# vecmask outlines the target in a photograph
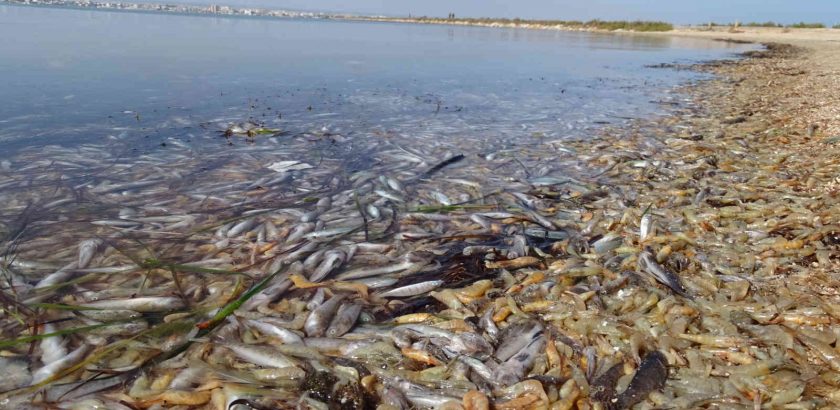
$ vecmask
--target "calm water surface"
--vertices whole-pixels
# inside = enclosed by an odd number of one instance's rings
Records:
[[[467,134],[482,134],[494,143],[514,143],[536,133],[555,137],[582,136],[600,124],[654,114],[662,109],[655,102],[671,98],[666,90],[683,81],[697,78],[696,74],[644,67],[663,62],[685,62],[728,57],[744,48],[710,41],[618,35],[462,27],[147,14],[12,6],[0,6],[0,61],[0,139],[7,154],[24,147],[99,141],[115,137],[143,151],[169,139],[213,135],[231,122],[253,118],[268,125],[297,133],[326,128],[349,135],[377,132],[415,134],[419,137],[452,138]]]

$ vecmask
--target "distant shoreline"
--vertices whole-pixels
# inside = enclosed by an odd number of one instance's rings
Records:
[[[206,6],[179,4],[165,4],[124,2],[76,0],[0,0],[0,5],[6,5],[57,8],[84,10],[118,11],[129,12],[165,14],[228,17],[257,17],[287,19],[298,18],[321,19],[339,19],[343,16],[324,13],[254,8],[240,8],[214,5]]]
[[[210,5],[166,4],[123,2],[119,1],[65,0],[0,0],[0,4],[24,6],[113,11],[228,17],[258,17],[287,19],[292,18],[349,21],[413,24],[450,25],[503,28],[546,29],[565,31],[594,32],[659,32],[673,30],[673,25],[663,22],[633,21],[611,21],[593,20],[589,22],[558,21],[514,20],[509,21],[493,19],[453,19],[418,17],[391,17],[319,12],[306,12],[290,10]]]
[[[675,26],[670,23],[659,21],[626,21],[592,20],[588,21],[534,20],[479,18],[398,17],[289,10],[230,6],[123,2],[119,1],[65,0],[0,0],[0,4],[39,7],[132,12],[183,15],[230,17],[245,17],[291,19],[305,19],[391,23],[482,27],[495,28],[547,30],[574,32],[626,33],[643,34],[679,34],[705,32],[729,34],[760,31],[780,32],[818,30],[840,32],[838,29],[816,28],[767,27],[749,24],[743,27],[728,25],[698,26]]]

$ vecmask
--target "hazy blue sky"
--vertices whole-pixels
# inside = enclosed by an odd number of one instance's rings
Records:
[[[530,0],[226,0],[188,0],[192,2],[216,2],[223,4],[314,10],[401,15],[411,14],[416,15],[444,16],[451,12],[464,16],[512,17],[558,19],[589,19],[594,18],[617,19],[662,19],[680,23],[698,23],[711,20],[720,21],[763,21],[772,20],[786,23],[802,21],[819,21],[832,24],[840,23],[840,0]]]

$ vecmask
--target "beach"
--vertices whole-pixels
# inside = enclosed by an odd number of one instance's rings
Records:
[[[450,141],[430,138],[412,146],[410,137],[384,131],[362,136],[327,127],[288,136],[271,124],[241,123],[211,135],[235,148],[200,151],[193,140],[169,138],[159,150],[131,162],[112,148],[120,139],[73,148],[50,146],[3,163],[4,216],[2,366],[10,375],[0,383],[0,406],[15,408],[55,404],[70,408],[201,408],[226,410],[255,408],[636,409],[669,408],[835,408],[840,405],[840,141],[840,30],[738,28],[738,33],[684,29],[663,33],[617,33],[621,36],[704,38],[766,45],[739,58],[686,64],[663,62],[654,69],[708,73],[658,97],[659,115],[607,123],[583,137],[562,138],[533,131],[526,143],[499,147],[465,133]],[[340,151],[354,141],[385,149]]]

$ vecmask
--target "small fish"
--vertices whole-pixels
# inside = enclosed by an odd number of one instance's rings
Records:
[[[472,371],[478,374],[482,378],[487,381],[491,381],[493,377],[493,370],[483,362],[480,360],[472,357],[466,356],[459,356],[459,360],[468,365]]]
[[[515,217],[517,215],[507,212],[484,212],[482,213],[477,213],[477,215],[488,218],[493,219],[506,219]]]
[[[569,232],[560,230],[561,231],[547,231],[543,229],[537,228],[529,228],[524,231],[526,236],[542,239],[546,239],[561,240],[569,238],[571,235]]]
[[[342,227],[325,230],[311,232],[303,236],[305,238],[311,240],[321,240],[330,239],[334,237],[350,233],[360,228],[360,226],[351,226],[349,227]]]
[[[110,309],[131,310],[144,313],[172,311],[185,307],[184,301],[180,298],[174,297],[136,297],[128,299],[109,299],[81,304],[80,306],[103,309]]]
[[[431,291],[442,285],[445,282],[441,280],[433,280],[431,281],[423,282],[404,286],[381,293],[379,296],[384,298],[391,297],[406,297],[420,295]]]
[[[493,373],[493,380],[498,383],[504,386],[510,386],[517,383],[522,380],[533,365],[536,359],[544,350],[547,342],[545,337],[540,333],[530,340],[529,343],[516,354],[503,363],[498,366]]]
[[[304,330],[309,337],[319,337],[324,335],[327,329],[345,297],[342,295],[336,295],[311,311],[304,324]]]
[[[332,199],[329,195],[325,197],[320,199],[316,204],[316,210],[320,213],[324,213],[328,211],[329,211],[332,206]]]
[[[312,282],[318,282],[325,278],[333,271],[341,266],[346,260],[347,256],[343,251],[335,250],[326,252],[326,253],[322,262],[313,272],[309,279]]]
[[[45,366],[63,358],[68,354],[65,345],[65,341],[63,337],[57,335],[55,336],[48,337],[41,339],[39,346],[42,352],[41,361]],[[55,325],[48,323],[43,326],[43,334],[48,334],[56,332]]]
[[[464,355],[483,360],[487,360],[493,352],[493,347],[481,336],[472,332],[464,332],[456,334],[453,338],[436,338],[430,339],[433,343],[448,351],[453,352],[458,355]]]
[[[402,197],[398,195],[382,189],[378,189],[373,191],[378,195],[383,198],[392,200],[398,202],[402,202],[406,201]]]
[[[500,332],[498,328],[493,320],[493,310],[494,309],[490,308],[483,314],[479,322],[479,326],[481,327],[494,343],[498,340],[498,337]]]
[[[240,343],[218,343],[231,350],[239,357],[251,363],[262,366],[279,368],[292,367],[297,366],[298,363],[285,355],[273,347],[265,345],[255,345]]]
[[[447,206],[451,205],[452,203],[451,199],[443,193],[438,191],[433,191],[431,194],[434,199],[441,204]]]
[[[67,369],[76,364],[84,358],[88,350],[88,345],[82,345],[62,358],[42,367],[33,374],[32,385],[36,385],[51,378],[60,372]]]
[[[401,410],[408,410],[414,407],[398,389],[385,386],[383,386],[379,392],[380,399],[382,403],[390,408]]]
[[[660,351],[652,351],[645,355],[639,367],[626,390],[617,397],[608,408],[618,410],[628,409],[642,401],[652,392],[660,389],[665,386],[668,375],[668,365],[666,357]]]
[[[305,222],[294,226],[291,230],[286,240],[287,243],[292,243],[296,242],[307,234],[315,229],[315,224],[310,222]]]
[[[369,217],[373,220],[377,220],[380,218],[381,214],[379,208],[372,204],[368,204],[366,207],[366,212]]]
[[[341,305],[331,322],[326,332],[326,336],[331,338],[340,337],[349,331],[355,324],[361,312],[361,305],[354,303],[348,303]]]
[[[684,297],[691,299],[691,297],[682,284],[678,276],[663,267],[657,263],[651,247],[645,247],[645,250],[640,254],[639,265],[642,271],[652,276],[655,280],[671,289],[676,293]]]
[[[624,374],[624,363],[618,363],[599,376],[591,383],[590,390],[591,395],[594,400],[607,404],[615,397],[615,387],[619,380]]]
[[[242,221],[235,225],[227,231],[226,235],[229,239],[240,235],[250,230],[258,223],[254,218],[250,218]]]
[[[304,272],[311,274],[319,266],[322,261],[327,249],[321,249],[314,252],[307,257],[303,262],[303,266]]]
[[[242,319],[242,321],[245,325],[258,331],[262,334],[268,336],[281,340],[285,344],[303,344],[303,339],[300,335],[277,324],[271,322],[271,318],[265,318],[260,320]]]
[[[639,232],[640,242],[645,242],[648,238],[654,234],[653,217],[651,213],[647,211],[641,219]]]
[[[78,262],[71,262],[71,263],[48,275],[42,279],[35,285],[34,289],[44,288],[60,284],[66,281],[74,275],[74,270],[78,267]]]
[[[83,241],[79,244],[78,268],[82,269],[87,267],[91,261],[94,256],[96,252],[103,243],[103,241],[99,239],[91,239]]]
[[[464,159],[466,157],[462,154],[458,154],[454,156],[444,160],[431,168],[424,173],[422,177],[426,178],[446,167],[453,164],[458,162]]]
[[[533,222],[547,229],[552,230],[556,229],[558,227],[554,223],[545,217],[539,214],[538,212],[526,209],[525,211]]]
[[[612,233],[608,233],[598,240],[592,244],[592,248],[596,254],[601,255],[605,254],[619,247],[623,244],[623,238],[616,234]]]
[[[380,182],[387,186],[393,190],[398,192],[402,192],[404,189],[401,183],[397,180],[393,178],[389,177],[387,177],[383,175],[384,176],[380,176]]]
[[[409,269],[415,267],[418,263],[409,261],[405,261],[397,264],[390,265],[379,267],[365,267],[356,269],[342,273],[337,276],[337,280],[346,280],[363,278],[392,273]]]
[[[504,329],[500,337],[501,342],[498,346],[494,355],[500,361],[504,362],[516,354],[531,342],[537,336],[543,332],[543,326],[536,322],[528,321],[515,323]]]

